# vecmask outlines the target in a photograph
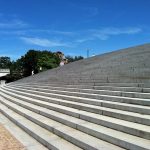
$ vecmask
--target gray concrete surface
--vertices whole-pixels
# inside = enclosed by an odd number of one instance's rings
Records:
[[[150,44],[146,44],[144,45],[125,49],[82,60],[60,67],[37,74],[0,87],[0,112],[4,115],[28,134],[37,140],[41,144],[45,146],[49,149],[65,149],[69,150],[74,149],[99,150],[121,150],[125,149],[134,150],[150,150],[150,67]]]
[[[86,84],[89,82],[95,84],[102,83],[100,82],[107,83],[128,83],[132,82],[135,83],[148,83],[149,86],[150,78],[150,68],[149,70],[150,62],[150,44],[146,44],[144,45],[138,46],[120,50],[93,57],[75,62],[66,65],[62,67],[60,67],[40,73],[36,75],[25,78],[18,81],[16,82],[31,82],[29,81],[36,82],[60,82],[76,84]]]

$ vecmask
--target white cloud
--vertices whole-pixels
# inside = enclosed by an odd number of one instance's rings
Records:
[[[74,42],[79,43],[84,43],[84,42],[98,39],[101,40],[106,40],[113,36],[126,35],[130,35],[137,34],[143,31],[141,30],[143,29],[135,27],[125,28],[116,28],[109,27],[105,28],[97,29],[92,29],[85,31],[79,31],[75,33],[78,33],[78,36],[76,36]]]
[[[92,37],[88,37],[86,38],[82,38],[75,40],[75,42],[80,43],[81,43],[95,39]]]
[[[76,33],[75,32],[67,31],[56,30],[42,29],[29,29],[28,32],[31,33],[41,33],[53,35],[57,35],[68,36],[74,36]]]
[[[105,28],[98,30],[91,30],[91,32],[92,36],[96,37],[102,40],[106,40],[111,36],[124,34],[128,34],[128,35],[140,33],[142,30],[141,28],[134,27],[130,28],[132,27],[128,28]]]
[[[70,44],[66,43],[63,42],[50,40],[41,38],[35,38],[21,37],[21,39],[27,43],[36,45],[46,47],[52,47],[63,46],[68,47],[69,45]]]
[[[0,30],[0,35],[17,35],[22,36],[26,34],[27,32],[28,31],[22,30],[10,30],[12,31],[8,30]]]
[[[26,27],[29,25],[20,20],[11,20],[9,21],[1,21],[0,24],[0,28],[6,29],[7,28],[21,28]]]
[[[70,36],[71,35],[75,35],[75,33],[74,32],[66,31],[53,30],[49,30],[50,33],[58,34],[63,35]]]
[[[141,30],[143,29],[136,27],[125,28],[105,27],[107,28],[95,29],[91,29],[84,31],[77,31],[75,37],[74,35],[74,39],[73,42],[77,44],[83,43],[89,41],[98,39],[101,40],[106,40],[113,36],[126,35],[130,35],[137,34],[143,31]]]

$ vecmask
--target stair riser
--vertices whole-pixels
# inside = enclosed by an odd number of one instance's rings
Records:
[[[102,120],[100,120],[84,115],[80,114],[80,116],[77,116],[81,119],[94,123],[105,126],[110,128],[115,129],[119,131],[123,131],[123,132],[138,136],[146,139],[150,139],[150,133],[145,132],[137,130],[133,128],[128,128],[130,127],[123,126]],[[49,118],[64,124],[73,128],[77,128],[77,124],[75,124],[69,121],[63,119],[59,117],[57,117],[52,114],[47,113],[41,110],[35,109],[32,107],[25,105],[20,102],[17,102],[10,99],[2,95],[4,98],[16,104],[25,108],[34,112],[42,115]],[[1,103],[5,104],[4,102]],[[23,113],[22,114],[23,116]]]
[[[107,95],[116,96],[120,96],[133,98],[137,98],[148,99],[150,98],[150,94],[146,93],[133,93],[135,92],[130,93],[122,91],[105,91],[101,90],[103,91],[98,90],[100,91],[85,89],[79,89],[75,88],[77,89],[73,88],[75,89],[63,88],[54,87],[44,88],[44,90],[41,86],[41,88],[37,87],[37,88],[33,86],[27,87],[29,86],[23,86],[25,87],[20,86],[16,86],[17,89],[17,87],[30,90],[32,89],[36,91],[47,92],[47,93],[49,92],[56,93],[58,92],[53,90],[57,90],[64,91],[84,93],[90,94],[88,93],[94,94]],[[62,92],[58,93],[58,94],[62,94],[60,93]]]
[[[97,86],[113,86],[114,88],[117,87],[125,87],[123,88],[127,87],[125,88],[131,87],[135,88],[136,87],[141,87],[139,88],[146,87],[150,87],[149,84],[150,86],[149,82],[148,84],[144,83],[146,84],[142,83],[98,83],[99,85]],[[53,82],[55,83],[48,81],[50,82],[40,82],[45,84],[43,85],[50,85],[48,84],[53,85],[57,85],[58,87],[67,86],[67,87],[70,86],[81,86],[79,87],[85,86],[89,87],[89,86],[90,85],[84,84],[82,85],[78,84],[74,85],[68,84],[64,82]],[[32,79],[31,82],[32,80],[32,85],[37,85],[39,84],[35,82],[34,83]],[[29,82],[24,82],[27,83],[31,83]],[[23,82],[19,83],[22,84],[22,83]],[[18,85],[20,84],[15,84]],[[91,87],[92,87],[94,86],[90,86]],[[14,83],[13,85],[15,85]],[[67,79],[68,81],[68,78]]]
[[[127,133],[141,137],[146,139],[150,139],[150,133],[145,132],[137,130],[133,128],[129,128],[125,126],[121,126],[116,124],[114,124],[110,122],[105,121],[96,119],[85,115],[80,114],[80,116],[77,116],[81,119],[94,123],[105,126],[111,128]],[[40,114],[44,116],[54,120],[60,122],[73,128],[77,128],[77,124],[75,124],[69,121],[69,122],[67,121],[52,115],[45,112],[41,110],[35,109],[32,108],[32,107],[19,103],[15,102],[17,104],[25,108]],[[6,97],[5,97],[5,98],[10,101],[12,100],[10,100]],[[15,101],[13,101],[11,101],[13,102]]]
[[[71,101],[84,103],[92,105],[101,106],[110,108],[117,109],[121,110],[134,112],[144,114],[150,114],[150,109],[145,109],[136,107],[135,105],[135,107],[129,106],[125,106],[111,103],[103,102],[96,101],[98,102],[93,101],[81,100],[80,98],[80,100],[76,98],[72,97],[63,97],[63,95],[55,95],[48,93],[39,93],[35,91],[29,91],[28,90],[28,94],[30,92],[30,93],[44,96],[48,96],[50,98],[50,97],[55,98],[62,99],[70,101],[71,99]],[[54,101],[51,99],[48,100],[46,101],[59,104],[67,105],[71,107],[72,107],[72,105],[67,103],[61,102],[56,102],[54,99]],[[38,97],[32,95],[29,97],[36,98]],[[21,95],[27,96],[29,95],[24,93]],[[40,98],[40,99],[45,101],[45,97],[44,99]],[[24,91],[22,88],[20,91]],[[17,93],[16,90],[15,92]],[[97,113],[97,108],[96,111]],[[79,107],[78,105],[77,107]]]
[[[16,98],[17,98],[24,101],[37,105],[43,107],[45,107],[52,110],[57,111],[61,113],[63,113],[74,117],[79,118],[79,114],[78,113],[74,113],[68,110],[67,111],[64,109],[59,108],[52,106],[49,105],[49,106],[42,104],[38,102],[33,101],[26,99],[23,98],[15,95],[10,95],[12,94],[5,92],[7,91],[3,91],[4,93]],[[38,113],[40,112],[38,110],[37,112],[35,108],[34,111],[35,111]],[[17,104],[19,104],[18,102]]]
[[[71,96],[81,97],[88,98],[103,100],[118,102],[133,104],[148,106],[150,106],[150,101],[147,101],[143,99],[141,100],[134,99],[134,100],[131,98],[114,97],[110,96],[100,95],[92,95],[88,94],[74,93],[63,92],[55,91],[51,91],[51,93],[40,93],[40,95],[45,96],[49,96],[53,97],[52,96],[56,98],[55,95],[51,95],[54,94],[61,94]],[[33,94],[38,94],[38,92],[37,91],[33,91],[29,90],[31,91],[27,91]],[[22,91],[24,91],[23,87],[22,89],[16,88],[17,90]],[[11,88],[14,89],[15,89],[15,88]],[[58,97],[57,95],[56,96]]]
[[[142,88],[138,87],[116,87],[102,86],[94,86],[93,89],[98,90],[104,90],[117,91],[130,92],[141,92],[144,90]]]
[[[22,115],[31,121],[52,132],[70,142],[71,142],[76,145],[81,147],[82,148],[89,150],[96,150],[96,149],[87,144],[86,144],[82,142],[81,141],[69,136],[70,135],[66,134],[60,130],[47,125],[31,116],[29,116],[29,115],[19,111],[14,108],[10,106],[8,107],[12,109],[15,111],[21,115]],[[93,130],[86,128],[85,127],[81,125],[77,125],[77,129],[93,136],[106,141],[119,146],[127,149],[140,150],[145,150],[145,149],[134,144],[114,138],[113,138],[109,136]],[[27,133],[31,135],[32,134],[34,133],[27,130],[29,129],[25,128],[27,129],[24,129]],[[33,136],[35,139],[40,138],[37,134],[36,136]],[[47,143],[42,143],[43,145]],[[23,128],[23,126],[21,127]],[[18,123],[17,124],[18,126]]]
[[[103,110],[101,114],[104,115],[120,119],[129,121],[142,124],[146,125],[150,125],[150,120],[143,118],[136,117],[128,115],[118,113],[114,112],[106,111],[108,110]],[[33,104],[43,107],[56,111],[66,114],[79,118],[79,114],[76,114],[72,112],[64,110],[64,109],[57,108],[50,105],[42,104],[41,103],[29,100],[26,98],[26,99],[15,95],[15,96],[12,97],[18,98],[24,101],[26,101]],[[10,94],[6,92],[4,92],[7,94]]]
[[[47,125],[36,119],[31,116],[29,116],[29,115],[19,111],[12,107],[6,104],[3,105],[5,105],[12,109],[14,110],[12,111],[14,111],[28,119],[33,122],[46,129],[55,134],[68,141],[84,149],[89,150],[98,150],[87,143],[84,143],[78,139],[76,139],[63,132],[60,131],[62,130],[58,130],[58,129]],[[7,117],[24,130],[30,135],[36,139],[44,145],[47,146],[48,143],[45,140],[44,142],[42,138],[41,140],[41,137],[36,134],[35,133],[30,131],[29,129],[25,127],[21,124],[19,123],[10,116],[7,115]],[[5,116],[5,112],[2,111],[2,114],[3,112]],[[53,148],[49,148],[51,149],[53,150]],[[56,150],[55,148],[54,150]]]
[[[88,89],[103,90],[117,91],[130,92],[150,92],[150,89],[143,88],[139,87],[125,87],[109,86],[96,86],[80,85],[68,85],[58,84],[60,85],[54,84],[47,84],[47,86],[45,82],[44,86],[39,84],[32,83],[32,85],[28,84],[25,84],[25,86],[33,87],[37,88],[41,87],[47,89],[49,89],[57,87],[61,88],[60,87],[65,89],[66,88],[75,88],[84,89]],[[12,85],[8,85],[11,86],[22,86],[22,84],[18,85],[20,84],[14,84]]]
[[[66,80],[67,81],[61,82],[56,83],[58,82],[54,82],[56,86],[57,85],[61,85],[59,84],[64,85],[64,84],[71,85],[82,85],[80,86],[85,85],[86,85],[90,86],[88,85],[93,86],[108,86],[123,87],[144,87],[146,86],[142,83],[117,83],[119,82],[114,83],[116,82],[112,83],[114,82],[108,83],[108,80],[104,81],[102,79],[102,82],[97,83],[99,82],[82,82],[81,84],[81,81],[75,81],[75,80],[70,82],[66,82],[68,81],[68,77]]]
[[[103,102],[105,103],[102,102],[102,106],[108,108],[116,109],[121,110],[132,112],[143,114],[149,115],[150,113],[150,109],[147,109],[139,108],[135,106],[136,107],[128,106],[119,105],[115,104],[107,103]]]
[[[146,139],[150,139],[150,136],[149,138],[150,134],[149,133],[137,130],[133,128],[130,128],[125,126],[121,126],[117,124],[114,124],[109,122],[109,123],[103,120],[101,120],[87,116],[81,114],[80,117],[82,119],[93,123],[100,124],[100,125],[115,129],[119,131],[120,131],[130,134],[135,135],[139,137],[145,138]]]
[[[98,108],[93,108],[86,106],[82,106],[79,104],[73,104],[65,102],[53,100],[44,98],[31,95],[30,96],[30,98],[32,98],[48,102],[61,105],[69,107],[74,108],[81,110],[85,110],[86,111],[95,113],[100,114],[102,114],[102,110],[101,110]],[[43,104],[40,104],[40,106],[48,108],[51,107],[51,106]],[[20,94],[24,96],[29,96],[28,94],[24,93]],[[23,100],[26,100],[22,98],[17,96],[18,95],[14,96],[14,97],[19,98]],[[38,104],[40,103],[33,101],[32,103],[37,105]],[[18,94],[15,90],[14,93]],[[26,101],[28,101],[27,99]]]
[[[0,112],[4,115],[14,123],[22,129],[32,137],[45,146],[52,150],[58,150],[58,149],[46,141],[44,139],[34,132],[33,132],[29,129],[27,128],[22,124],[16,120],[11,116],[9,115],[4,111],[0,109]]]
[[[148,119],[144,119],[139,117],[135,117],[128,115],[121,114],[113,112],[113,113],[109,111],[103,111],[103,115],[106,115],[107,116],[116,118],[129,121],[142,124],[147,125],[149,126],[150,124],[150,120]]]

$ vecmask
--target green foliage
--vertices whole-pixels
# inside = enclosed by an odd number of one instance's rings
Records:
[[[11,64],[11,62],[10,57],[0,57],[0,68],[3,68],[1,69],[5,68],[9,68]]]
[[[7,76],[0,77],[0,80],[6,80],[8,82],[14,81],[20,78],[21,78],[21,74],[19,74],[19,66],[21,65],[16,64],[19,62],[17,62],[12,61],[11,63],[10,57],[0,57],[0,68],[3,69],[10,69],[10,74],[6,75]]]
[[[31,75],[32,70],[34,70],[34,73],[37,73],[38,72],[37,68],[37,64],[38,58],[40,54],[39,55],[39,51],[34,50],[30,50],[24,55],[26,56],[22,56],[21,59],[23,71],[23,74],[25,77]]]
[[[70,56],[66,56],[66,59],[68,59],[68,62],[72,62],[77,61],[85,58],[81,56],[76,56],[74,57]]]
[[[10,70],[10,74],[0,78],[0,79],[4,79],[8,81],[6,82],[11,82],[22,78],[25,77],[30,76],[32,73],[33,70],[35,75],[37,73],[39,72],[54,68],[58,67],[60,63],[60,59],[59,56],[54,53],[50,52],[52,51],[43,50],[45,51],[33,50],[29,50],[26,54],[19,59],[15,61],[11,61],[9,57],[0,57],[0,68],[9,68]],[[68,62],[71,62],[79,60],[84,58],[81,56],[74,56],[76,57],[67,56]]]
[[[5,77],[9,78],[7,79],[10,80],[14,81],[24,77],[23,74],[23,63],[21,59],[18,59],[16,62],[12,61],[12,65],[8,68],[10,68],[10,74]]]
[[[54,53],[44,50],[46,51],[41,51],[29,50],[25,56],[23,57],[22,58],[23,65],[24,71],[24,76],[28,76],[32,74],[31,73],[33,70],[35,74],[41,71],[54,68],[58,66],[59,65],[59,61],[60,61],[58,57],[54,55]]]
[[[60,61],[58,57],[52,53],[47,51],[43,51],[43,53],[42,51],[39,57],[37,63],[37,67],[39,73],[40,70],[41,72],[40,68],[41,69],[43,70],[42,71],[46,71],[45,70],[54,68],[58,66]]]

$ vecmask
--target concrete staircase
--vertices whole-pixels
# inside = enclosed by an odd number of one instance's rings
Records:
[[[101,86],[77,85],[61,85],[57,84],[21,83],[16,84],[9,84],[1,87],[0,109],[2,113],[41,143],[50,149],[63,149],[71,150],[80,149],[97,150],[95,149],[114,150],[128,149],[135,150],[150,150],[150,111],[149,88],[145,88],[143,84],[136,84],[134,83],[124,87],[124,83],[118,86],[102,84]]]
[[[22,83],[31,82],[55,83],[58,82],[62,84],[64,83],[67,84],[75,84],[80,85],[78,84],[89,85],[98,85],[102,83],[144,83],[148,84],[148,87],[150,87],[150,67],[149,69],[150,63],[150,44],[147,44],[139,46],[116,51],[109,53],[85,59],[65,65],[62,67],[60,67],[37,74],[17,81]]]
[[[49,149],[54,150],[78,150],[82,149],[87,150],[122,150],[126,149],[131,150],[150,150],[150,67],[150,44],[140,46],[126,49],[94,57],[65,65],[65,66],[43,72],[5,85],[1,85],[0,90],[0,112],[43,145]]]

